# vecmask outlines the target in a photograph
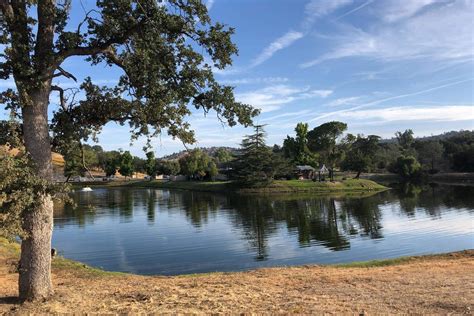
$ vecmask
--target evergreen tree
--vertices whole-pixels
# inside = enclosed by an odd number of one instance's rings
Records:
[[[277,170],[273,161],[274,155],[271,149],[267,147],[265,141],[266,133],[265,133],[262,125],[255,125],[254,127],[255,133],[244,138],[241,144],[241,152],[234,165],[234,176],[238,182],[244,185],[254,186],[267,185],[271,183]]]

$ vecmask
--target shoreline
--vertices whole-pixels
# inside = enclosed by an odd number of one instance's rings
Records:
[[[474,249],[443,254],[403,257],[391,259],[333,265],[311,265],[265,268],[239,272],[218,272],[172,276],[146,276],[104,271],[61,257],[54,258],[52,267],[55,295],[47,302],[20,304],[17,298],[17,274],[14,270],[14,263],[18,260],[19,245],[0,240],[0,283],[6,285],[0,288],[0,314],[53,313],[75,312],[80,313],[168,313],[172,312],[189,313],[229,312],[344,313],[443,313],[468,313],[473,308],[474,294],[469,287],[474,281],[474,274],[465,272],[474,269]]]

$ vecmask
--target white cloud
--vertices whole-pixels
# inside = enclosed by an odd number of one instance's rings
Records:
[[[386,23],[375,27],[370,31],[354,30],[348,34],[335,38],[336,44],[333,50],[311,61],[301,64],[303,68],[310,67],[327,60],[349,57],[367,57],[384,61],[393,61],[417,59],[460,62],[471,59],[474,54],[473,50],[472,31],[474,27],[474,20],[472,16],[474,2],[461,0],[453,3],[428,7],[418,14],[395,25]],[[393,13],[387,15],[392,21],[396,15],[399,19],[403,16],[410,16],[409,12],[420,12],[421,4],[416,11],[413,4],[408,5],[411,1],[396,2],[401,6],[408,7],[397,14]]]
[[[356,101],[360,100],[360,97],[348,97],[344,98],[339,98],[332,101],[326,104],[328,106],[332,107],[339,106],[352,105],[356,104]]]
[[[436,0],[411,0],[407,1],[393,0],[384,0],[382,8],[382,17],[385,21],[390,22],[395,22],[402,19],[408,18],[414,15],[425,7],[427,6],[442,1]]]
[[[451,121],[465,121],[474,120],[474,105],[448,105],[446,106],[442,106],[420,107],[414,106],[392,107],[381,109],[359,110],[344,112],[337,115],[338,117],[346,119],[365,120],[375,120],[387,122],[402,121],[428,121],[432,122]]]
[[[279,119],[304,115],[309,114],[313,111],[310,109],[305,109],[307,110],[303,110],[294,112],[288,112],[280,114],[265,118],[265,122],[269,121],[273,121]]]
[[[336,20],[338,20],[351,14],[356,12],[373,3],[376,0],[368,0],[360,5],[337,17]]]
[[[352,3],[352,0],[324,0],[326,1],[318,0],[311,0],[305,7],[305,17],[302,23],[302,27],[307,30],[312,26],[316,19],[329,14],[333,12],[342,7]]]
[[[282,83],[287,82],[290,80],[288,78],[284,77],[257,77],[253,78],[244,78],[238,79],[220,80],[221,83],[231,85],[235,85],[254,84],[261,84]]]
[[[273,85],[275,86],[270,86],[260,89],[243,93],[238,93],[235,95],[237,100],[244,103],[249,104],[261,109],[263,113],[273,111],[280,109],[282,105],[292,102],[296,100],[308,99],[316,97],[324,98],[331,94],[333,90],[318,90],[307,87],[299,88],[286,85]]]
[[[251,65],[252,68],[261,64],[273,56],[277,52],[289,46],[299,39],[303,37],[303,33],[294,31],[290,31],[285,34],[277,39],[264,49],[254,60]]]
[[[324,113],[323,113],[312,119],[307,122],[312,122],[343,113],[349,112],[363,108],[365,108],[376,105],[381,104],[385,102],[390,101],[401,99],[408,97],[425,94],[434,91],[453,86],[468,82],[473,80],[472,78],[468,79],[451,82],[441,85],[422,90],[414,92],[396,95],[361,104],[348,109],[346,109]]]
[[[206,3],[206,7],[209,12],[213,6],[215,2],[215,0],[208,0]]]
[[[300,26],[303,30],[302,32],[291,30],[278,38],[263,50],[253,61],[250,66],[251,68],[261,64],[272,57],[277,52],[292,45],[296,41],[304,37],[318,18],[325,16],[340,8],[353,2],[353,0],[328,0],[324,1],[320,0],[311,0],[305,7],[305,16]]]

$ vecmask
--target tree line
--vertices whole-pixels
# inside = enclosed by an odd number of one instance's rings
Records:
[[[388,140],[384,140],[378,135],[354,135],[346,132],[347,124],[342,122],[332,121],[320,125],[310,130],[308,123],[298,123],[295,128],[295,136],[287,136],[282,145],[266,146],[264,126],[254,126],[254,134],[248,136],[242,141],[240,154],[235,159],[233,174],[235,179],[248,184],[255,183],[270,183],[275,177],[291,178],[295,176],[294,171],[296,165],[307,165],[318,169],[324,164],[329,170],[348,171],[355,173],[355,178],[359,178],[362,172],[388,172],[395,173],[406,179],[412,179],[421,177],[426,174],[434,174],[441,171],[468,172],[474,172],[474,131],[451,132],[444,137],[415,138],[411,129],[395,133],[395,138]]]
[[[271,182],[275,178],[293,178],[296,165],[306,165],[319,169],[323,164],[331,170],[355,172],[356,179],[364,172],[389,172],[398,174],[405,178],[415,178],[427,174],[434,174],[440,172],[474,172],[474,131],[452,132],[432,137],[416,138],[411,129],[396,132],[394,138],[384,140],[378,135],[356,135],[345,133],[348,127],[346,123],[335,121],[324,123],[310,130],[308,123],[298,123],[294,130],[296,134],[287,136],[280,145],[275,144],[272,148],[266,144],[266,133],[261,125],[254,126],[254,133],[244,138],[239,149],[234,151],[221,147],[209,153],[202,149],[193,149],[182,155],[174,155],[175,159],[156,158],[154,151],[148,151],[145,158],[134,156],[128,151],[117,150],[107,151],[100,146],[77,143],[64,145],[53,137],[53,150],[63,155],[65,161],[64,176],[68,179],[75,176],[88,176],[93,171],[103,171],[106,177],[111,177],[118,173],[127,178],[136,173],[148,174],[152,179],[157,175],[184,175],[193,180],[214,180],[220,171],[243,184],[263,184]],[[16,121],[0,121],[0,145],[12,143],[14,135],[21,135],[21,127]]]

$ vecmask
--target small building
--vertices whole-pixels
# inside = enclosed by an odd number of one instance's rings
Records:
[[[318,181],[326,181],[326,178],[329,178],[329,180],[333,181],[333,171],[325,166],[325,164],[321,164],[323,165],[319,168],[317,175],[318,173]]]
[[[307,165],[297,165],[296,168],[295,172],[299,180],[309,179],[313,179],[315,174],[316,169],[311,166]]]

